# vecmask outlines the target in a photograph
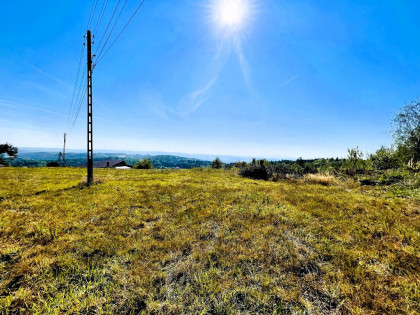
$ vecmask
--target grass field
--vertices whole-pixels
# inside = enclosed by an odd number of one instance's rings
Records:
[[[41,314],[62,313],[172,313],[235,314],[239,313],[280,314],[418,314],[420,309],[420,206],[411,198],[398,197],[383,188],[360,186],[351,180],[312,177],[305,180],[257,181],[239,177],[235,171],[204,169],[182,170],[95,170],[97,184],[89,188],[79,185],[84,179],[85,169],[3,168],[0,172],[0,314],[37,313]]]

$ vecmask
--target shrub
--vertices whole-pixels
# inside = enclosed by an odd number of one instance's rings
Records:
[[[270,179],[273,175],[273,169],[272,164],[265,160],[259,160],[253,159],[251,163],[246,167],[241,169],[240,174],[241,175],[245,177],[256,179],[261,179],[266,180]]]
[[[217,169],[221,169],[223,166],[223,164],[219,157],[216,158],[216,159],[212,161],[211,166],[213,168]]]
[[[342,167],[349,175],[353,175],[357,173],[361,173],[365,172],[367,164],[365,160],[363,160],[363,154],[359,149],[357,146],[356,148],[352,149],[348,149],[348,156],[346,160],[343,164]]]
[[[238,168],[242,168],[247,166],[247,163],[244,161],[240,161],[242,162],[236,162],[235,161],[234,166]]]
[[[48,162],[46,165],[46,167],[58,167],[60,166],[58,162],[52,161],[54,162]]]
[[[304,167],[304,166],[297,162],[295,163],[291,163],[279,162],[281,163],[277,163],[274,169],[277,178],[288,178],[288,176],[296,177],[300,178],[301,177],[305,174],[308,169]]]
[[[399,164],[398,159],[396,156],[395,151],[391,148],[387,148],[383,146],[378,150],[377,149],[376,153],[370,155],[369,158],[371,160],[373,168],[376,170],[381,170],[394,169],[398,168]]]
[[[141,159],[143,160],[139,160],[133,167],[133,168],[138,169],[152,169],[153,167],[153,165],[150,159]]]
[[[376,180],[369,178],[363,178],[358,180],[361,185],[366,186],[375,186],[377,184]]]
[[[410,173],[407,171],[403,171],[397,170],[399,171],[387,171],[376,175],[376,176],[358,179],[358,180],[361,185],[380,186],[388,186],[401,183],[408,177]]]
[[[420,162],[414,162],[414,159],[411,159],[407,164],[407,168],[412,171],[419,172],[420,170]]]
[[[384,174],[380,176],[377,183],[379,185],[386,186],[401,182],[402,180],[403,182],[404,178],[402,174]]]

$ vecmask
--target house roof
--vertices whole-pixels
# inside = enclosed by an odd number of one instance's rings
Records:
[[[93,164],[93,167],[96,168],[103,168],[110,167],[121,166],[125,166],[126,164],[124,160],[105,160]],[[109,165],[108,163],[109,161]]]

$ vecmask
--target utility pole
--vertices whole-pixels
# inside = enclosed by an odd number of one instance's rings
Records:
[[[92,38],[91,31],[87,29],[87,91],[87,185],[91,185],[93,182],[93,139],[92,118],[92,51],[91,53]]]
[[[64,133],[64,141],[63,152],[62,156],[63,160],[63,167],[67,166],[66,165],[65,156],[66,140],[66,133]]]

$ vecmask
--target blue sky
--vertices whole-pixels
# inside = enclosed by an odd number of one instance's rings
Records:
[[[98,64],[93,74],[94,120],[94,149],[157,151],[267,157],[317,157],[346,156],[347,148],[358,147],[368,153],[392,142],[390,121],[399,108],[420,96],[420,19],[416,16],[420,10],[420,2],[399,0],[367,1],[242,0],[248,7],[247,13],[237,30],[233,31],[218,21],[218,0],[147,1],[116,43]],[[72,98],[83,41],[93,1],[23,1],[4,1],[0,15],[0,142],[8,142],[21,147],[61,147],[63,133],[68,132],[68,148],[86,148],[86,102],[82,103],[80,114],[71,132],[68,123]],[[109,0],[103,20],[96,35],[95,51],[118,0]],[[120,31],[140,1],[129,0],[110,40]]]

